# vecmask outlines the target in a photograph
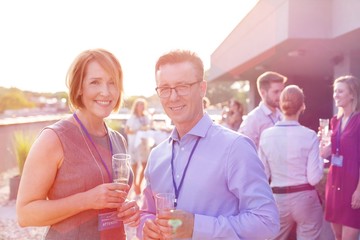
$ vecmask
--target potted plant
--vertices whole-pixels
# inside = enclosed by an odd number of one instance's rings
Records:
[[[15,131],[13,137],[13,145],[16,159],[18,168],[18,175],[15,176],[10,179],[10,192],[9,199],[11,200],[16,199],[19,185],[26,158],[35,139],[34,134],[28,133],[23,132],[25,131]]]

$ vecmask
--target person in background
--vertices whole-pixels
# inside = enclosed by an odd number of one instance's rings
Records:
[[[330,127],[332,131],[330,144],[326,146],[321,145],[320,149],[321,155],[324,158],[331,156],[331,163],[328,174],[325,190],[325,219],[330,222],[336,239],[358,240],[360,233],[360,142],[360,79],[353,76],[347,75],[335,79],[333,86],[333,96],[338,112],[331,120]]]
[[[279,218],[275,202],[264,172],[263,165],[257,155],[256,148],[250,139],[213,122],[208,114],[204,112],[203,101],[208,83],[204,79],[204,69],[202,60],[193,52],[184,50],[174,50],[160,57],[155,65],[156,85],[156,90],[165,112],[173,122],[175,126],[169,139],[161,143],[151,151],[145,173],[146,186],[143,192],[144,196],[144,202],[141,208],[141,223],[139,227],[140,237],[147,239],[181,238],[190,239],[264,239],[274,236],[279,231]],[[174,206],[176,210],[159,213],[157,216],[154,197],[158,193],[174,193],[175,197]]]
[[[242,118],[243,116],[243,106],[240,101],[239,101],[235,99],[231,99],[229,102],[229,110],[227,111],[225,119],[223,125],[235,131],[237,131],[239,128],[243,120]]]
[[[112,183],[112,154],[119,153],[126,153],[126,143],[124,137],[117,132],[107,127],[104,120],[112,111],[116,111],[121,105],[123,86],[123,76],[121,66],[113,54],[103,49],[92,49],[80,53],[71,66],[67,75],[67,85],[69,89],[69,99],[71,106],[74,111],[73,115],[43,129],[29,152],[21,179],[16,206],[18,221],[20,226],[50,226],[43,239],[121,239],[125,240],[124,223],[134,227],[139,224],[139,210],[135,201],[126,200],[129,189],[132,182],[132,176],[129,180],[129,184]]]
[[[136,134],[140,131],[146,131],[150,129],[151,119],[147,111],[147,101],[143,98],[137,98],[134,102],[131,109],[131,113],[129,118],[126,122],[125,128],[125,132],[127,135],[128,140],[129,152],[131,154],[132,158],[131,166],[134,173],[134,190],[136,195],[140,195],[141,191],[141,184],[143,179],[144,171],[147,161],[150,149],[147,139],[143,138],[138,146],[135,146],[136,142]],[[140,168],[140,172],[138,175],[138,168]]]
[[[227,115],[229,111],[229,107],[227,103],[226,105],[223,105],[222,108],[221,114],[221,118],[219,122],[219,124],[225,127],[228,127],[227,122],[226,124]]]
[[[209,98],[205,97],[203,99],[203,105],[205,111],[210,105],[210,101]]]
[[[294,225],[297,225],[296,235],[298,239],[319,239],[321,233],[323,218],[323,210],[317,192],[314,186],[323,178],[323,161],[319,154],[319,141],[316,132],[306,127],[302,126],[299,122],[299,117],[305,109],[304,97],[303,92],[297,85],[289,85],[283,90],[280,97],[280,107],[284,115],[284,119],[276,123],[275,126],[265,129],[261,134],[258,152],[260,158],[264,164],[266,174],[270,182],[279,211],[281,228],[279,233],[275,239],[288,239]]]
[[[260,136],[263,130],[272,126],[274,126],[277,121],[281,120],[281,112],[279,109],[279,99],[281,92],[284,88],[285,82],[287,81],[287,77],[275,72],[269,71],[260,75],[257,79],[257,86],[258,92],[261,98],[261,101],[258,106],[249,113],[241,124],[238,132],[242,133],[252,139],[258,148]]]

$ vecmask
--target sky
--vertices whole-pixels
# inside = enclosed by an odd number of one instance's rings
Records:
[[[66,91],[65,78],[68,68],[76,56],[82,51],[93,48],[104,48],[114,53],[122,65],[124,76],[124,89],[125,97],[136,95],[150,96],[155,94],[154,66],[159,56],[173,49],[186,49],[196,52],[202,59],[206,69],[210,68],[210,56],[259,0],[100,0],[63,0],[59,1],[51,0],[10,0],[0,2],[0,87],[14,87],[24,90],[40,92],[51,92]]]

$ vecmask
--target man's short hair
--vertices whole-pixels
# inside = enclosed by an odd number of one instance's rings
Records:
[[[198,55],[196,53],[189,50],[176,49],[169,52],[161,56],[156,63],[155,68],[155,75],[161,66],[168,64],[175,64],[179,63],[188,62],[192,64],[196,72],[196,76],[197,80],[204,80],[204,66],[202,61]]]
[[[259,93],[260,93],[260,89],[263,89],[267,91],[270,87],[271,83],[284,83],[287,81],[287,77],[284,76],[276,72],[271,71],[267,71],[260,75],[257,79],[257,88]]]

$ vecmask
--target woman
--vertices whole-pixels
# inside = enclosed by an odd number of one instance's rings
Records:
[[[242,122],[243,112],[243,106],[240,101],[239,101],[235,99],[231,99],[230,102],[229,107],[229,111],[227,114],[226,123],[227,127],[228,127],[234,131],[238,131],[239,128]]]
[[[142,98],[137,98],[132,105],[131,114],[129,118],[126,123],[125,129],[125,133],[127,134],[129,146],[129,151],[132,156],[132,169],[134,173],[134,190],[137,197],[141,192],[141,183],[143,179],[144,173],[144,169],[146,165],[148,156],[150,151],[150,148],[146,139],[142,139],[141,143],[137,146],[135,146],[136,135],[138,131],[144,131],[149,130],[151,121],[147,112],[147,101]],[[137,177],[139,164],[141,164],[140,174],[138,179]]]
[[[297,239],[319,239],[323,220],[323,210],[317,192],[314,187],[321,179],[323,175],[323,161],[319,155],[319,142],[316,132],[299,124],[299,117],[305,109],[304,98],[303,91],[296,84],[285,87],[280,96],[280,107],[284,116],[283,120],[276,123],[275,126],[264,130],[260,138],[259,151],[259,155],[265,166],[265,170],[270,182],[279,211],[281,228],[279,233],[275,239],[288,239],[292,229],[295,224],[297,225],[296,231]]]
[[[74,114],[69,117],[43,129],[39,136],[33,145],[27,158],[21,180],[17,202],[17,213],[19,226],[49,226],[44,239],[126,239],[123,223],[136,227],[139,222],[139,212],[136,202],[125,200],[132,181],[132,176],[129,180],[129,185],[112,183],[111,168],[111,158],[113,153],[126,153],[126,144],[123,137],[117,132],[107,127],[103,120],[113,111],[117,111],[121,104],[123,87],[122,70],[120,64],[113,54],[103,49],[95,49],[82,52],[75,60],[69,70],[67,77],[67,85],[69,89],[69,98]]]
[[[336,79],[333,86],[333,97],[338,110],[337,115],[332,118],[330,124],[332,131],[330,145],[321,147],[321,154],[323,158],[331,156],[331,164],[329,170],[325,191],[325,219],[331,223],[332,229],[337,240],[344,239],[349,240],[354,239],[358,240],[360,233],[360,142],[360,80],[353,76],[343,76]]]

